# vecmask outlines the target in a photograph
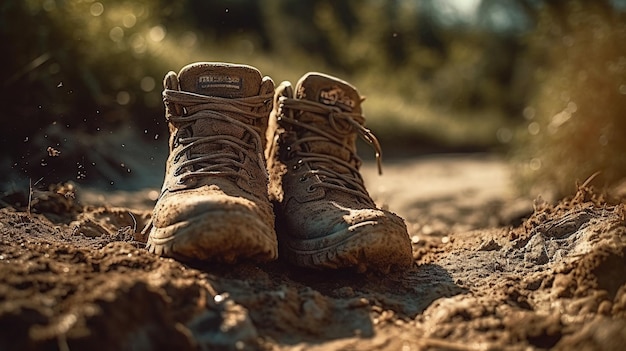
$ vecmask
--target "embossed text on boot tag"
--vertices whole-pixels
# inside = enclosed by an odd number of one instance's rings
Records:
[[[198,89],[211,89],[218,88],[235,89],[240,90],[242,86],[242,81],[241,77],[228,75],[206,75],[198,77]]]
[[[344,90],[334,85],[331,89],[325,89],[320,91],[320,102],[329,105],[333,105],[341,107],[342,105],[351,109],[355,107],[356,103],[344,92]]]

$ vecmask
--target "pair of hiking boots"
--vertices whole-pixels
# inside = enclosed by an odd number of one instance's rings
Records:
[[[411,247],[404,221],[393,213],[378,209],[366,190],[359,169],[362,163],[356,152],[356,137],[360,136],[373,145],[380,157],[380,148],[376,139],[365,126],[361,110],[361,97],[353,86],[339,79],[319,73],[307,73],[294,87],[287,81],[275,88],[273,81],[251,66],[221,63],[194,63],[183,68],[179,73],[169,72],[164,79],[163,97],[170,131],[169,150],[163,187],[154,209],[151,221],[144,231],[149,233],[147,247],[153,253],[178,259],[229,262],[244,260],[263,262],[274,260],[280,255],[298,266],[318,268],[341,268],[354,267],[359,271],[370,269],[381,271],[411,266],[412,261]]]

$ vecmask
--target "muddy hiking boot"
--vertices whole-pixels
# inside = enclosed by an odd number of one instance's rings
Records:
[[[259,71],[250,66],[218,63],[196,63],[184,67],[178,74],[170,72],[165,76],[163,97],[170,131],[169,150],[163,187],[154,209],[151,222],[143,231],[149,234],[147,246],[152,253],[184,260],[199,260],[229,262],[246,259],[261,262],[277,259],[277,246],[272,205],[267,197],[268,178],[264,156],[265,140],[275,83],[268,77],[262,77]]]
[[[364,127],[364,118],[361,111],[361,98],[356,89],[348,83],[320,73],[309,73],[300,79],[294,90],[288,82],[283,82],[276,91],[268,135],[270,139],[266,154],[270,176],[270,198],[274,201],[281,257],[285,257],[294,264],[305,267],[326,268],[356,267],[359,272],[369,269],[386,272],[390,269],[405,268],[412,264],[411,246],[404,220],[389,211],[378,209],[366,190],[359,169],[362,163],[356,152],[356,140],[358,135],[375,147],[380,172],[380,146],[372,133]]]

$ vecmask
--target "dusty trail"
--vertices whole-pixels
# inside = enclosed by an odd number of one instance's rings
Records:
[[[134,228],[140,228],[149,214],[138,199],[150,197],[148,191],[133,194],[133,208],[126,208],[123,194],[104,198],[106,207],[84,208],[62,193],[51,192],[45,201],[38,201],[31,215],[8,208],[0,209],[0,349],[13,350],[125,350],[215,350],[540,350],[544,349],[617,350],[626,344],[626,204],[607,201],[589,188],[581,188],[576,196],[555,204],[535,202],[514,198],[503,163],[493,158],[460,156],[388,163],[383,178],[376,177],[370,164],[363,171],[373,199],[406,217],[414,245],[415,267],[405,272],[356,274],[350,271],[318,272],[294,268],[281,261],[261,266],[244,263],[233,265],[186,265],[146,253]],[[77,189],[79,199],[97,201],[99,196]]]

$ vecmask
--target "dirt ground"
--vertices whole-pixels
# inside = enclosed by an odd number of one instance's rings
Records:
[[[7,204],[20,202],[18,195],[4,199],[0,215],[0,350],[449,350],[623,350],[626,344],[626,204],[623,190],[602,194],[582,185],[575,196],[559,201],[516,198],[504,162],[490,157],[464,155],[389,162],[383,177],[376,177],[373,165],[367,164],[363,171],[368,188],[377,203],[405,217],[413,243],[414,267],[404,272],[358,274],[351,271],[314,271],[295,268],[282,261],[259,266],[248,263],[188,265],[149,254],[144,248],[140,231],[148,216],[155,189],[129,193],[102,193],[65,184],[49,190],[33,189],[29,213],[22,194],[21,206]]]

